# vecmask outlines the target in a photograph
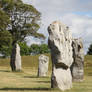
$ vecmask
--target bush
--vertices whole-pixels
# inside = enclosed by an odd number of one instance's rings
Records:
[[[89,46],[87,54],[90,55],[92,55],[92,44],[89,45],[91,46]]]
[[[26,55],[30,55],[31,51],[31,48],[27,46],[26,42],[19,42],[20,48],[20,52],[22,56]]]
[[[30,46],[31,52],[31,54],[40,54],[49,53],[50,51],[47,44],[43,44],[39,45],[35,44],[33,44]]]

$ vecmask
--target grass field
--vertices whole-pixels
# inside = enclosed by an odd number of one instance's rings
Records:
[[[49,71],[47,77],[43,77],[39,78],[37,77],[38,61],[38,57],[39,55],[35,56],[26,56],[22,57],[22,72],[11,72],[10,66],[9,63],[9,59],[0,59],[0,92],[62,92],[58,89],[52,89],[50,88],[50,84],[51,68],[51,61],[50,59],[49,67]],[[84,81],[80,83],[76,82],[77,83],[73,83],[73,88],[70,90],[64,91],[67,92],[92,92],[92,57],[91,55],[89,56],[85,56],[85,72]]]

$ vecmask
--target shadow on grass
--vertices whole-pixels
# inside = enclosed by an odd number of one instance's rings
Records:
[[[23,73],[25,72],[21,70],[20,72],[20,70],[14,71],[4,70],[0,70],[0,72],[8,72],[19,73]]]
[[[24,78],[40,78],[37,76],[24,76]]]
[[[4,70],[0,70],[0,72],[10,72],[12,71]]]
[[[36,81],[34,82],[41,83],[50,83],[50,81]]]
[[[43,77],[33,76],[24,76],[24,78],[50,78],[47,76],[48,77]]]
[[[92,76],[92,73],[88,73],[88,76]]]
[[[50,91],[52,89],[50,88],[1,88],[0,91],[9,91],[10,90],[15,91],[19,91],[30,90],[30,91],[32,90],[35,91],[39,91],[37,90],[42,91]]]

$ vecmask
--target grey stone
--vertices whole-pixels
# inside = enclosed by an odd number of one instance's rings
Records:
[[[51,83],[51,87],[53,88],[57,88],[57,87],[61,89],[62,90],[70,89],[72,86],[72,78],[70,68],[71,64],[72,66],[73,61],[72,44],[72,37],[71,33],[69,29],[69,27],[68,27],[62,23],[58,21],[56,21],[51,24],[50,25],[48,28],[49,36],[48,41],[48,45],[51,50],[52,66],[52,72]]]
[[[73,57],[74,61],[71,67],[71,69],[73,81],[79,81],[77,82],[82,81],[83,81],[84,71],[84,53],[82,39],[80,38],[78,39],[73,39],[73,44],[72,42],[73,50]]]
[[[42,55],[39,56],[39,62],[38,71],[38,75],[39,77],[46,76],[48,71],[49,58],[49,57],[42,54]]]
[[[12,71],[20,71],[21,69],[21,59],[20,52],[20,48],[18,44],[15,44],[12,50],[11,60],[10,63]]]

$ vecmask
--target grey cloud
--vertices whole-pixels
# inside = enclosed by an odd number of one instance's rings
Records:
[[[77,15],[73,14],[67,14],[63,16],[63,22],[68,25],[70,26],[70,30],[72,31],[74,37],[78,38],[81,37],[83,38],[84,48],[86,54],[87,50],[87,49],[92,42],[92,17],[84,16]]]
[[[92,0],[22,0],[26,3],[32,4],[31,3],[41,11],[43,11],[44,12],[49,10],[51,12],[56,11],[65,12],[80,11],[84,12],[83,11],[85,12],[88,11],[92,11]]]
[[[45,11],[46,10],[47,11],[48,10],[52,12],[55,10],[63,12],[67,12],[78,11],[92,11],[92,0],[38,0],[35,2],[35,6],[39,8],[41,11]],[[43,7],[45,8],[42,8]]]

